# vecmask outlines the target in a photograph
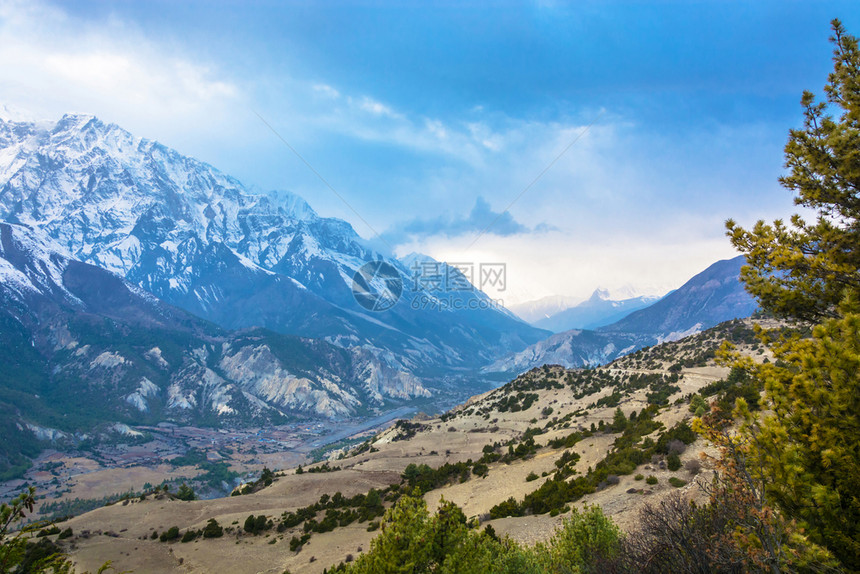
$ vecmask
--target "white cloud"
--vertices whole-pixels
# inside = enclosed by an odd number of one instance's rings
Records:
[[[211,66],[197,62],[166,46],[150,41],[141,30],[113,19],[96,23],[75,19],[59,9],[40,2],[29,3],[9,1],[0,4],[0,74],[5,80],[0,86],[0,101],[27,108],[43,117],[55,118],[67,112],[96,113],[106,120],[118,123],[140,135],[162,139],[193,130],[201,137],[209,124],[222,124],[243,95],[238,86],[223,77]]]
[[[138,135],[158,139],[192,154],[214,149],[212,134],[229,134],[231,138],[247,139],[260,132],[254,109],[292,138],[318,140],[321,132],[335,133],[366,142],[390,145],[479,167],[492,163],[493,156],[528,139],[533,127],[519,121],[493,128],[486,122],[446,120],[414,114],[368,94],[348,94],[328,81],[309,81],[284,75],[269,77],[264,69],[241,80],[218,68],[215,62],[203,62],[188,53],[180,40],[153,38],[132,23],[112,18],[91,21],[72,17],[60,7],[39,1],[0,0],[0,98],[0,102],[31,110],[42,117],[54,118],[68,112],[96,113],[104,120],[117,123]],[[483,114],[483,106],[475,106],[471,113]]]
[[[661,295],[679,286],[717,260],[736,256],[727,241],[702,234],[695,234],[683,237],[669,235],[645,242],[635,235],[621,235],[598,237],[583,236],[571,231],[554,231],[549,233],[511,236],[487,236],[472,249],[466,250],[469,237],[452,238],[439,236],[399,247],[397,251],[401,256],[413,251],[429,253],[438,260],[473,263],[476,267],[482,263],[505,263],[507,270],[507,289],[501,292],[485,285],[487,293],[509,305],[537,299],[550,295],[564,295],[587,298],[597,286],[615,290],[633,287],[641,294]],[[687,233],[679,229],[678,236]]]
[[[338,99],[340,96],[340,92],[332,87],[328,85],[324,84],[313,84],[313,90],[323,95],[328,98],[333,99]]]
[[[213,101],[234,99],[239,90],[230,83],[213,79],[209,70],[183,60],[167,58],[158,64],[141,58],[136,54],[85,50],[75,53],[44,53],[34,65],[56,78],[64,80],[65,85],[80,93],[93,93],[110,100],[124,102],[124,107],[146,108],[159,101],[159,113],[163,114],[164,110],[185,113]]]
[[[756,151],[764,148],[771,135],[759,126],[723,126],[684,135],[685,144],[608,112],[535,183],[535,179],[599,114],[598,110],[572,110],[549,119],[522,119],[477,104],[459,114],[455,109],[443,117],[429,117],[375,94],[351,93],[333,78],[297,78],[260,69],[228,73],[217,64],[197,58],[179,41],[152,37],[134,25],[114,19],[84,21],[42,2],[0,1],[0,101],[52,119],[66,112],[94,113],[141,136],[155,138],[254,184],[291,189],[306,196],[320,213],[348,218],[367,236],[359,221],[258,121],[254,109],[306,157],[380,231],[414,219],[455,223],[469,214],[478,197],[485,197],[496,214],[512,204],[509,217],[531,231],[545,223],[561,232],[521,233],[505,237],[490,233],[464,254],[475,233],[452,237],[420,234],[397,251],[421,251],[442,259],[508,262],[510,290],[502,297],[511,303],[551,294],[587,296],[596,286],[613,287],[633,283],[642,289],[663,290],[676,286],[714,261],[734,254],[723,235],[722,220],[732,215],[745,224],[760,213],[753,203],[771,206],[761,217],[780,217],[794,210],[788,193],[773,190],[781,161],[777,150],[771,167],[762,168]],[[336,172],[342,150],[362,156],[351,165],[358,173]],[[385,153],[418,159],[401,167],[387,165]],[[786,200],[774,208],[776,196]]]
[[[381,116],[385,116],[393,118],[399,118],[403,116],[396,113],[388,106],[369,97],[363,97],[358,104],[359,108],[374,115]]]

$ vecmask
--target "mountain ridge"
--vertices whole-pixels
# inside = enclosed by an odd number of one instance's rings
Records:
[[[38,227],[80,261],[93,264],[118,274],[162,300],[229,329],[259,326],[287,334],[318,338],[346,347],[372,348],[379,355],[391,353],[399,367],[423,377],[443,369],[476,368],[494,358],[539,340],[548,333],[530,326],[505,311],[488,305],[488,297],[478,290],[444,294],[447,302],[464,303],[440,308],[422,302],[423,292],[405,289],[397,305],[381,313],[368,312],[353,298],[352,283],[356,273],[367,262],[384,261],[397,270],[406,284],[411,271],[395,259],[371,249],[346,221],[321,217],[300,197],[289,192],[256,193],[209,165],[87,115],[67,115],[54,123],[0,122],[0,219]]]
[[[686,337],[725,321],[750,316],[759,306],[745,290],[740,280],[740,269],[745,261],[743,255],[733,258],[716,262],[687,281],[683,286],[647,307],[634,311],[615,323],[592,330],[575,329],[556,334],[523,350],[497,360],[484,367],[484,372],[520,373],[545,364],[559,364],[569,368],[598,366],[643,347]]]

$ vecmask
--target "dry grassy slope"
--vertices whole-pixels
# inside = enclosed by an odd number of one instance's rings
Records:
[[[612,418],[615,407],[588,407],[614,390],[610,387],[577,399],[565,380],[576,373],[559,367],[546,367],[521,376],[518,381],[528,383],[529,378],[561,382],[564,387],[537,390],[538,399],[525,411],[500,413],[494,404],[512,394],[511,384],[476,397],[445,417],[420,420],[422,427],[409,440],[395,440],[400,431],[394,426],[374,437],[374,451],[332,462],[344,468],[338,472],[295,475],[291,470],[257,494],[213,500],[189,502],[149,500],[102,508],[68,521],[77,535],[71,540],[71,553],[81,568],[94,570],[106,560],[112,560],[119,568],[139,572],[188,572],[241,573],[272,572],[313,573],[367,549],[374,534],[366,531],[366,522],[315,535],[297,554],[289,550],[288,541],[300,529],[260,536],[229,534],[220,539],[168,544],[142,539],[155,530],[161,532],[174,524],[182,530],[201,527],[212,517],[224,526],[242,526],[246,515],[263,513],[272,517],[316,502],[321,494],[341,491],[346,497],[400,481],[398,476],[410,462],[437,467],[444,463],[480,459],[484,445],[516,439],[530,426],[541,426],[576,412],[565,424],[535,438],[539,445]],[[668,428],[690,415],[687,403],[674,405],[675,400],[727,375],[728,368],[717,366],[709,356],[730,330],[724,326],[686,339],[649,348],[614,362],[602,371],[619,378],[636,373],[667,374],[673,364],[688,361],[680,370],[679,391],[669,397],[670,406],[662,410],[658,418]],[[486,478],[476,477],[429,492],[424,496],[433,509],[443,497],[460,505],[468,516],[483,517],[494,505],[512,496],[518,499],[539,487],[545,477],[527,483],[526,475],[554,471],[554,463],[566,449],[541,448],[534,457],[509,464],[493,463]],[[623,527],[630,527],[641,504],[659,499],[674,489],[666,481],[672,475],[691,482],[683,489],[694,497],[698,489],[684,468],[673,473],[648,463],[636,471],[659,478],[658,484],[647,488],[648,495],[626,493],[630,487],[645,488],[643,481],[634,481],[633,475],[621,477],[620,483],[585,497],[576,505],[598,504]],[[539,515],[490,521],[499,533],[530,544],[548,538],[564,516]],[[604,457],[617,435],[598,433],[572,447],[582,457],[575,468],[582,473]],[[646,388],[624,397],[619,405],[626,414],[646,407]],[[706,446],[698,442],[683,454],[682,461],[696,457]],[[743,352],[762,357],[757,343],[739,345]],[[748,340],[749,321],[730,327]],[[108,532],[117,536],[98,534],[85,539],[78,534],[84,530]],[[554,410],[548,417],[541,413],[548,406]],[[707,469],[699,479],[707,479]]]

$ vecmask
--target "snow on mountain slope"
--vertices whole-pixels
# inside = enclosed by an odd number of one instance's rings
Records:
[[[354,300],[350,283],[357,270],[368,261],[384,260],[398,270],[407,284],[412,271],[400,262],[370,249],[346,221],[318,216],[302,198],[288,192],[257,193],[205,163],[186,157],[156,142],[138,138],[116,126],[85,115],[67,115],[58,121],[31,123],[0,120],[0,219],[37,227],[77,259],[117,273],[161,299],[229,328],[264,326],[280,332],[322,338],[341,345],[373,348],[378,353],[393,351],[401,365],[416,372],[424,366],[476,366],[541,339],[547,333],[527,325],[501,309],[486,304],[486,296],[479,291],[445,296],[470,304],[441,306],[419,301],[426,294],[406,289],[397,305],[383,313],[369,313]]]
[[[575,306],[583,301],[581,298],[556,295],[522,303],[509,305],[508,309],[527,322],[533,324],[540,320],[545,319],[565,310]]]
[[[171,227],[158,231],[163,254],[177,256],[196,239],[206,243],[218,240],[263,268],[271,267],[283,258],[292,242],[308,234],[306,223],[320,219],[300,197],[284,192],[256,195],[249,192],[242,184],[201,162],[183,156],[155,142],[137,138],[114,125],[106,125],[93,116],[67,115],[54,125],[4,122],[0,125],[0,189],[0,205],[5,218],[43,228],[74,256],[126,276],[139,260],[141,223],[166,222]],[[360,259],[365,254],[355,249],[353,255]]]

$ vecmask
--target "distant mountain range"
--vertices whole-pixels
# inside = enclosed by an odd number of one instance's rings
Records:
[[[746,263],[743,255],[730,259],[716,262],[689,280],[680,288],[648,307],[630,314],[619,321],[600,330],[607,333],[633,333],[653,336],[660,341],[678,339],[694,331],[701,331],[727,320],[747,317],[757,309],[758,304],[745,290],[740,280],[740,269]]]
[[[541,298],[537,300],[516,304],[509,305],[508,309],[526,322],[533,324],[539,321],[550,317],[577,305],[582,302],[582,298],[566,296],[560,296],[556,295]]]
[[[87,115],[67,115],[55,122],[0,120],[0,300],[0,356],[0,430],[7,439],[0,448],[0,475],[40,449],[39,440],[85,435],[100,425],[153,423],[164,420],[195,424],[256,424],[299,416],[337,418],[369,414],[393,403],[431,397],[429,383],[447,388],[489,361],[538,341],[550,333],[526,324],[476,289],[464,288],[460,272],[420,254],[402,261],[371,249],[344,220],[319,217],[303,199],[289,192],[256,192],[210,166]],[[376,293],[378,276],[358,272],[366,265],[386,265],[398,279],[399,300],[389,309],[373,311],[360,304],[354,292]],[[424,281],[415,270],[433,268],[460,288],[442,293],[412,286]]]
[[[573,306],[533,322],[534,326],[552,331],[557,333],[574,329],[587,329],[592,330],[618,321],[633,312],[653,304],[660,297],[642,296],[620,300],[611,299],[608,291],[604,289],[596,289],[590,298]]]
[[[594,366],[608,362],[642,347],[677,339],[704,330],[724,321],[750,316],[757,309],[757,303],[744,289],[740,279],[740,269],[745,261],[742,255],[732,259],[717,262],[692,278],[680,288],[651,305],[628,314],[618,321],[595,330],[574,329],[554,335],[525,349],[502,358],[485,367],[485,372],[520,373],[544,364],[559,364],[569,367]]]

